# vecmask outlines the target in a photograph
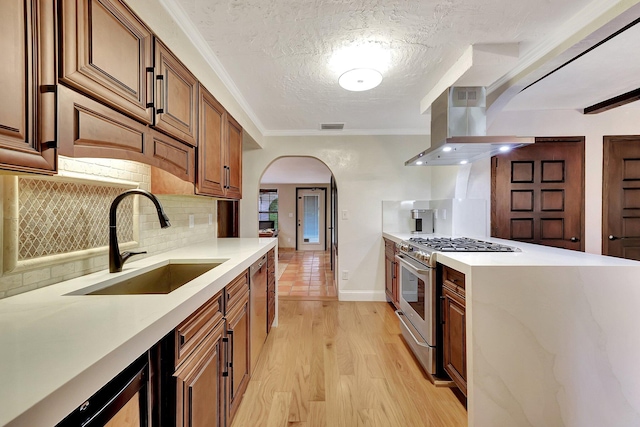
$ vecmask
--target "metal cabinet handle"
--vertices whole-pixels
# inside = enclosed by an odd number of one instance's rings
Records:
[[[157,115],[158,114],[163,114],[164,112],[164,76],[162,75],[157,75],[156,78],[156,92],[158,96],[157,100],[157,104],[158,106],[156,110]]]
[[[222,340],[226,345],[224,351],[223,350],[224,356],[224,369],[225,369],[222,374],[223,377],[228,377],[229,375],[228,362],[229,342],[229,338],[227,337],[223,337]]]
[[[149,108],[155,107],[153,102],[154,98],[154,94],[153,75],[155,70],[154,67],[147,67],[146,69],[146,73],[151,75],[147,78],[146,88],[147,92],[146,97],[147,95],[147,100],[146,107]]]

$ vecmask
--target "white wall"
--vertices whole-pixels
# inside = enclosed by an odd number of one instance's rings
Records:
[[[489,133],[493,135],[503,134],[541,137],[546,136],[585,136],[585,251],[591,253],[600,254],[602,245],[602,185],[603,151],[603,135],[640,135],[640,109],[633,104],[628,106],[619,108],[595,115],[584,115],[580,112],[575,110],[533,111],[504,112],[499,114],[490,127]],[[490,176],[490,164],[486,164],[476,171],[476,175]]]
[[[349,280],[339,279],[338,287],[340,300],[384,300],[384,256],[382,236],[382,200],[431,199],[431,168],[405,167],[404,162],[429,146],[429,136],[308,136],[304,137],[265,137],[264,149],[243,151],[243,198],[240,204],[241,227],[240,233],[243,238],[257,236],[257,203],[260,177],[272,161],[283,156],[312,156],[324,162],[333,173],[337,184],[339,217],[342,218],[342,212],[347,211],[348,219],[339,219],[338,230],[339,234],[338,269],[349,271]]]

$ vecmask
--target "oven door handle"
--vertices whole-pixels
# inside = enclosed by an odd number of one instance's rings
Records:
[[[400,310],[396,310],[395,313],[398,318],[408,332],[416,344],[422,347],[429,348],[431,347],[423,340],[420,340],[416,337],[412,331],[412,327],[407,324],[403,318],[404,317],[405,317],[404,313]]]
[[[399,261],[400,262],[409,268],[414,272],[420,275],[427,275],[429,274],[431,269],[426,270],[418,268],[412,264],[407,261],[404,256],[403,256],[399,254],[395,256]]]

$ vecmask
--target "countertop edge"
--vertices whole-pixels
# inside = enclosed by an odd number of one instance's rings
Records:
[[[194,311],[223,288],[263,255],[277,246],[277,238],[262,238],[260,239],[243,239],[247,241],[255,242],[256,248],[240,260],[239,256],[229,257],[232,265],[227,271],[213,281],[182,300],[148,326],[137,331],[127,340],[98,359],[92,361],[89,367],[44,396],[34,404],[27,408],[19,408],[0,421],[0,425],[11,427],[28,426],[33,427],[50,426],[63,418],[141,355],[161,339]],[[184,255],[184,247],[150,257],[135,263],[141,268],[151,263],[166,259],[189,258]],[[215,257],[225,258],[218,252]],[[196,245],[196,247],[206,247],[206,245]],[[64,282],[51,286],[63,285]]]

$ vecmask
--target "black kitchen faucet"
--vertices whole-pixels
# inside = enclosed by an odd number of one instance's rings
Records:
[[[162,206],[156,197],[151,193],[147,191],[139,189],[132,189],[124,192],[117,196],[112,203],[110,208],[109,217],[109,269],[110,273],[118,272],[122,271],[122,268],[127,259],[134,255],[143,254],[147,251],[133,252],[135,251],[127,251],[120,253],[117,239],[116,218],[116,209],[121,200],[130,195],[138,194],[148,197],[154,204],[156,208],[161,228],[167,228],[171,225],[167,216],[164,212]]]

